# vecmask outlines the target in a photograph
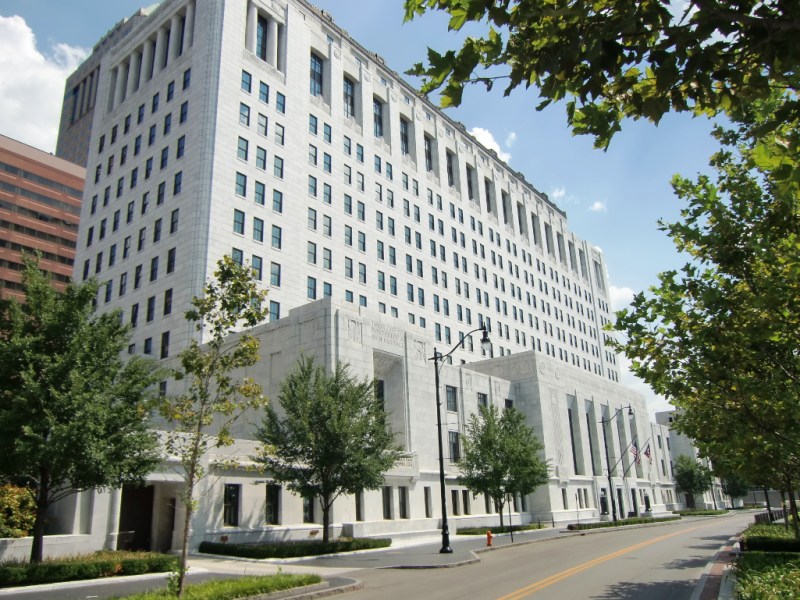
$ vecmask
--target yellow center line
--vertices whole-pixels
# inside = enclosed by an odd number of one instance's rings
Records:
[[[679,531],[664,535],[624,548],[620,550],[597,558],[581,564],[575,567],[562,571],[544,579],[533,583],[499,598],[496,600],[518,600],[559,582],[571,576],[579,573],[598,565],[626,554],[670,538],[709,526],[705,524],[688,529],[684,529]]]

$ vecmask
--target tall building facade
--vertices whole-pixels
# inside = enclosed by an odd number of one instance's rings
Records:
[[[633,456],[658,426],[648,422],[644,398],[619,385],[616,358],[602,329],[611,317],[604,255],[568,229],[566,213],[416,92],[378,57],[355,42],[329,16],[303,0],[232,2],[166,0],[96,58],[97,92],[93,111],[75,279],[100,279],[100,308],[120,308],[134,330],[129,352],[170,360],[198,334],[182,317],[191,297],[200,293],[223,254],[250,265],[269,294],[270,321],[255,332],[262,338],[262,363],[249,371],[275,399],[280,382],[303,351],[330,367],[340,360],[350,363],[356,375],[379,379],[405,457],[386,477],[384,489],[338,500],[334,509],[335,533],[371,534],[436,528],[440,520],[432,355],[435,348],[445,352],[482,324],[489,330],[493,347],[485,351],[468,336],[442,369],[448,508],[458,525],[494,522],[493,506],[459,486],[457,464],[466,419],[484,403],[518,407],[546,445],[543,457],[553,464],[549,485],[514,503],[515,519],[561,522],[609,518],[609,497],[621,513],[666,512],[674,502],[670,480]],[[218,476],[206,482],[194,528],[193,546],[203,539],[255,540],[273,536],[308,537],[320,532],[313,499],[300,499],[274,485],[256,487],[246,467],[254,450],[252,425],[244,421],[236,432],[241,470],[230,470],[230,460],[208,457]],[[147,547],[173,548],[181,507],[176,501],[179,480],[166,463],[146,492],[125,490],[108,495],[109,545],[115,545],[140,506],[151,506]]]
[[[56,287],[62,289],[71,279],[74,260],[82,193],[84,184],[85,169],[13,139],[0,135],[0,298],[22,296],[21,282],[22,254],[41,253],[40,266],[50,274]]]

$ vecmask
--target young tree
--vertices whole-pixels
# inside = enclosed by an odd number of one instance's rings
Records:
[[[159,462],[157,439],[148,428],[149,406],[149,389],[159,378],[153,363],[136,357],[123,361],[121,357],[129,342],[129,329],[122,323],[118,312],[96,314],[94,306],[99,286],[94,282],[68,285],[63,293],[55,291],[48,277],[38,269],[38,260],[26,258],[23,274],[24,301],[9,299],[0,302],[0,477],[33,489],[35,500],[35,519],[32,530],[31,562],[40,562],[43,557],[44,529],[48,508],[54,503],[80,490],[117,488],[127,483],[139,483]]]
[[[182,596],[187,568],[190,523],[197,505],[194,496],[195,486],[207,474],[202,462],[209,448],[232,446],[231,427],[245,410],[265,407],[267,401],[260,386],[251,379],[235,376],[235,371],[258,363],[260,344],[259,340],[246,332],[231,336],[238,327],[252,328],[266,318],[265,302],[266,292],[259,289],[251,268],[237,263],[228,255],[218,261],[213,281],[206,282],[203,296],[191,299],[192,308],[186,312],[186,319],[194,323],[199,334],[207,336],[206,344],[194,339],[179,355],[181,370],[175,377],[186,381],[184,394],[173,397],[164,397],[159,408],[162,416],[172,427],[166,434],[166,452],[179,457],[183,470],[184,485],[181,495],[185,508],[181,557],[177,579],[177,596]]]
[[[323,367],[315,365],[313,358],[302,356],[295,370],[282,382],[279,400],[281,412],[269,405],[259,437],[264,444],[264,452],[257,458],[278,482],[287,484],[288,488],[305,498],[319,497],[323,515],[323,542],[329,542],[330,513],[334,500],[342,494],[352,494],[379,488],[384,482],[383,474],[397,462],[400,452],[386,421],[388,417],[380,399],[376,397],[373,382],[368,380],[359,381],[349,374],[348,367],[340,363],[330,375]]]
[[[703,465],[699,462],[684,455],[677,458],[674,468],[674,475],[676,482],[677,491],[687,495],[687,504],[689,508],[695,508],[695,503],[694,496],[705,492],[712,488],[713,480],[713,475],[710,469]]]
[[[738,474],[734,473],[730,473],[722,478],[722,488],[724,493],[732,499],[741,498],[747,495],[751,487],[750,483]]]
[[[449,30],[459,30],[466,25],[481,32],[478,37],[466,37],[460,50],[441,53],[429,48],[427,64],[417,63],[409,73],[424,76],[423,93],[440,90],[442,106],[460,105],[464,85],[479,82],[490,88],[495,81],[504,80],[506,96],[518,87],[535,86],[541,101],[537,109],[566,98],[567,119],[574,132],[595,135],[597,146],[606,147],[624,118],[645,118],[657,123],[669,110],[708,114],[735,111],[769,95],[772,90],[798,89],[800,59],[796,41],[800,35],[800,3],[750,0],[735,3],[692,0],[682,3],[659,0],[604,0],[597,2],[574,0],[405,0],[406,21],[433,9],[450,14]],[[776,117],[776,123],[800,118],[800,104],[793,98]]]
[[[500,516],[500,527],[504,525],[503,509],[508,495],[527,495],[548,481],[548,466],[538,456],[543,447],[532,429],[525,424],[523,414],[512,407],[504,410],[501,414],[493,404],[488,408],[480,406],[480,415],[472,414],[466,426],[463,458],[457,463],[461,471],[460,482],[475,494],[482,493],[492,498]]]

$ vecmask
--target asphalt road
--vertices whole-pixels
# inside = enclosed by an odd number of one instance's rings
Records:
[[[564,600],[596,599],[633,600],[689,600],[696,596],[697,586],[708,563],[725,542],[752,521],[752,514],[737,514],[715,519],[686,519],[675,524],[580,535],[564,535],[556,540],[517,546],[482,554],[480,562],[456,568],[416,571],[383,569],[358,572],[355,576],[364,582],[364,590],[347,594],[343,598],[356,600],[424,598],[428,600],[518,600],[525,598]]]
[[[190,582],[197,582],[213,577],[229,577],[244,574],[274,573],[279,569],[289,572],[315,572],[326,578],[349,578],[363,581],[363,589],[340,596],[349,600],[406,600],[411,597],[432,600],[518,600],[526,598],[569,600],[596,599],[697,600],[700,580],[709,562],[726,541],[753,521],[750,511],[716,518],[686,519],[672,524],[579,534],[545,530],[515,536],[515,542],[525,541],[533,543],[511,545],[509,536],[495,537],[496,550],[475,555],[472,551],[485,547],[482,539],[452,537],[453,555],[440,555],[438,538],[429,538],[425,544],[410,546],[407,541],[387,550],[295,561],[281,565],[263,561],[236,561],[203,557],[193,557],[194,572],[189,574]],[[0,591],[0,600],[5,597],[48,600],[83,600],[119,597],[135,592],[163,587],[166,577],[156,575],[21,589]],[[454,568],[418,568],[440,565]]]

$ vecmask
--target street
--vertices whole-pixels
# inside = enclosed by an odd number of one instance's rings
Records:
[[[365,583],[364,589],[344,596],[354,600],[424,598],[431,600],[441,599],[510,600],[532,597],[539,599],[616,599],[678,600],[691,598],[707,564],[726,541],[752,521],[752,514],[746,513],[722,518],[706,519],[687,519],[668,525],[580,535],[564,534],[562,538],[480,554],[480,562],[457,568],[426,570],[364,570],[352,575]]]
[[[508,536],[495,537],[496,550],[475,554],[471,551],[485,547],[482,539],[452,537],[453,555],[439,555],[439,542],[429,537],[424,545],[399,544],[387,550],[323,557],[283,563],[263,561],[237,561],[211,557],[193,556],[190,580],[195,582],[211,577],[274,573],[279,569],[285,572],[314,572],[330,580],[333,587],[355,580],[363,581],[363,588],[343,595],[348,600],[398,600],[417,597],[429,600],[519,600],[530,597],[538,599],[698,600],[698,584],[708,563],[726,541],[753,521],[753,512],[744,511],[727,516],[710,518],[689,518],[663,525],[579,533],[568,533],[550,529],[515,536],[516,545],[510,545]],[[33,588],[0,591],[0,597],[73,600],[115,597],[164,585],[165,575],[140,578],[126,578]],[[447,565],[453,568],[419,568]]]

